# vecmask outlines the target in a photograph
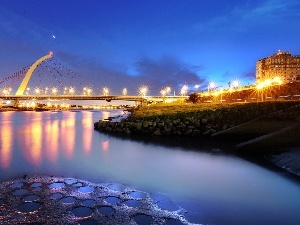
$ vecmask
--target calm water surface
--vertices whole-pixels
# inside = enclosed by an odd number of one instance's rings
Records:
[[[264,168],[240,158],[210,151],[204,148],[193,151],[177,147],[167,147],[114,137],[93,130],[93,123],[102,118],[118,115],[122,111],[76,111],[52,112],[0,112],[0,181],[4,181],[27,175],[48,175],[74,177],[94,182],[118,182],[147,192],[164,194],[188,211],[186,216],[190,222],[210,224],[300,224],[300,184],[284,174]]]

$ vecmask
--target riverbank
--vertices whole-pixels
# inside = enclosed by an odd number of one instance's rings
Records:
[[[298,167],[293,165],[300,165],[300,158],[297,150],[300,145],[300,101],[280,101],[278,102],[267,102],[236,104],[219,104],[159,105],[141,108],[133,110],[131,115],[127,118],[119,122],[103,121],[96,122],[94,125],[95,129],[100,131],[127,137],[137,137],[146,138],[155,141],[158,139],[162,140],[166,138],[176,140],[175,143],[179,140],[189,140],[182,143],[203,143],[212,141],[226,144],[226,150],[231,149],[232,153],[263,158],[290,172],[299,175],[300,171]],[[291,161],[282,166],[282,162]]]

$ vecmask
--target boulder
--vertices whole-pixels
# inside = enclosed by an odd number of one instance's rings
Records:
[[[161,135],[161,131],[160,128],[156,128],[156,129],[153,134],[157,136]]]

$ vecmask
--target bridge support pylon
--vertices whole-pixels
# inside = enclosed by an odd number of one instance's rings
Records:
[[[46,55],[39,59],[34,63],[31,66],[28,70],[17,91],[15,95],[18,96],[22,96],[32,75],[34,71],[37,67],[40,64],[46,60],[52,57],[53,55],[53,53],[51,52],[47,55]]]

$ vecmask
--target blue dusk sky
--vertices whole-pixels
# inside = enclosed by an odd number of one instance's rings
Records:
[[[177,92],[184,84],[189,86],[191,93],[195,84],[199,84],[201,89],[206,89],[208,83],[213,81],[220,87],[226,88],[230,81],[237,79],[244,85],[255,84],[255,65],[257,60],[271,55],[279,50],[290,51],[292,55],[300,55],[300,0],[294,0],[62,0],[0,0],[0,78],[2,79],[22,69],[52,51],[56,60],[77,74],[98,87],[108,87],[112,94],[121,94],[122,88],[127,87],[129,94],[137,94],[138,87],[142,85],[148,85],[150,95],[158,95],[162,87],[169,86]]]

